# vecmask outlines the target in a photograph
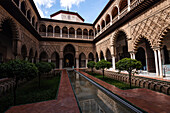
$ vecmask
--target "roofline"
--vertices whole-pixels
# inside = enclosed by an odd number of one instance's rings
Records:
[[[57,15],[61,13],[68,14],[76,15],[84,22],[86,20],[82,18],[78,13],[74,12],[67,11],[61,10],[57,12],[50,15],[50,17],[56,16]]]
[[[39,19],[42,17],[40,15],[35,4],[33,0],[29,0],[29,1],[31,4],[33,8]]]
[[[104,8],[96,19],[93,24],[95,27],[95,25],[98,21],[103,15],[110,6],[115,0],[110,0]]]
[[[72,24],[83,25],[92,26],[93,28],[93,24],[89,23],[76,22],[70,21],[58,20],[46,18],[42,18],[39,20],[44,21],[56,22],[63,23],[67,23]]]

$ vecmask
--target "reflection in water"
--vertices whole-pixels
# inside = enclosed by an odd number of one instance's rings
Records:
[[[83,113],[132,113],[132,111],[128,111],[130,110],[121,105],[117,102],[109,97],[103,92],[87,80],[77,73],[73,72],[69,72],[69,77],[71,81],[72,85],[74,89],[80,105],[80,107]]]

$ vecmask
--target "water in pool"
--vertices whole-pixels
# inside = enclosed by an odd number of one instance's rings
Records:
[[[91,83],[86,79],[77,73],[73,71],[69,71],[69,77],[74,90],[80,106],[82,112],[85,113],[130,113],[134,112],[132,111],[128,108],[117,102],[108,96],[102,91],[94,85]]]

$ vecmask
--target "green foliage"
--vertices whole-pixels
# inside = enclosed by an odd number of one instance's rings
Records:
[[[95,64],[95,68],[98,70],[99,69],[107,69],[105,68],[109,69],[112,65],[111,63],[105,60],[102,60],[100,61]]]
[[[51,62],[49,64],[51,65],[52,69],[55,69],[55,64]]]
[[[52,100],[56,98],[56,94],[59,86],[60,76],[56,77],[54,77],[46,79],[47,78],[43,78],[41,82],[41,88],[38,88],[37,86],[38,78],[36,78],[28,82],[21,87],[17,88],[16,92],[17,96],[16,101],[16,105],[26,104],[31,103],[39,102],[48,100]],[[6,111],[9,107],[13,105],[13,97],[11,93],[8,93],[6,94],[0,98],[0,113],[2,113]]]
[[[108,83],[117,87],[123,90],[125,90],[130,89],[127,83],[122,82],[117,80],[115,80],[111,78],[105,77],[103,80],[102,75],[94,73],[91,73],[89,72],[87,73],[93,76],[106,82],[107,83]],[[140,87],[132,86],[132,88],[138,88]]]
[[[142,67],[142,63],[141,62],[136,60],[137,59],[125,58],[121,60],[119,60],[116,64],[116,68],[120,70],[119,71],[125,70],[128,71],[129,75],[129,79],[130,87],[131,89],[131,76],[132,70],[136,69],[140,69]]]
[[[6,73],[5,69],[6,71],[6,64],[2,63],[4,64],[0,64],[0,78],[2,78],[7,77]]]
[[[130,72],[135,69],[138,69],[136,70],[141,69],[142,65],[142,63],[141,62],[136,60],[137,59],[125,58],[121,60],[119,60],[116,64],[116,68],[121,71],[125,70],[129,72]]]
[[[12,60],[8,62],[3,64],[0,66],[2,70],[2,73],[7,76],[7,77],[12,78],[14,79],[15,83],[13,90],[14,106],[16,103],[16,90],[18,85],[18,81],[23,79],[25,78],[30,79],[34,77],[38,74],[38,70],[36,66],[33,64],[26,61],[20,60],[15,59],[17,60]]]
[[[89,63],[88,61],[87,67],[92,69],[92,73],[93,72],[93,68],[94,68],[96,63],[94,61],[90,61]]]
[[[40,73],[49,73],[52,69],[52,68],[51,64],[50,64],[46,62],[40,62],[36,64],[36,66],[38,69]]]
[[[109,69],[112,65],[111,63],[105,60],[102,60],[100,61],[95,64],[95,67],[98,71],[98,69],[102,69],[103,75],[103,80],[104,78],[104,69],[107,69],[105,68]]]
[[[26,61],[18,60],[12,60],[6,63],[2,64],[1,63],[1,68],[3,72],[1,72],[10,78],[16,78],[18,80],[26,78],[31,78],[35,77],[38,73],[38,71],[37,67],[33,64]]]

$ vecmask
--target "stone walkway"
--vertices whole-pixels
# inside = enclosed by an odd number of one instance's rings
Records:
[[[122,97],[131,103],[144,110],[150,113],[169,113],[170,111],[170,96],[157,92],[147,89],[142,88],[138,89],[124,90],[122,90],[101,80],[89,75],[90,74],[84,73],[86,72],[78,71],[80,72],[89,78],[93,80],[104,87],[108,89],[114,93]]]
[[[25,105],[15,106],[9,109],[6,113],[80,113],[75,97],[69,80],[66,70],[63,70],[60,83],[58,95],[57,100],[46,101],[37,103],[29,104]]]

